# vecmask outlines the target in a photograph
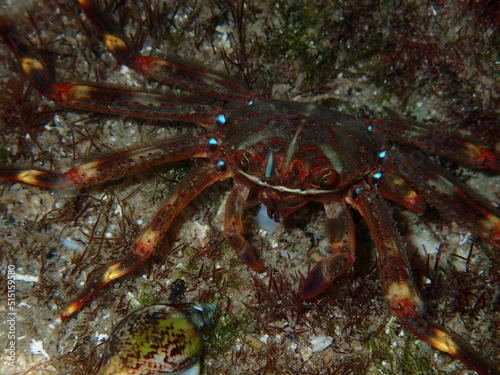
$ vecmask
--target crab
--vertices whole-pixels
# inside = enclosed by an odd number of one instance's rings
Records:
[[[424,212],[427,202],[495,247],[500,247],[500,213],[497,208],[459,181],[427,155],[434,154],[476,168],[500,170],[500,155],[480,142],[455,134],[444,133],[420,123],[404,121],[358,120],[346,114],[313,104],[265,99],[249,90],[238,80],[175,58],[162,59],[140,55],[99,8],[98,1],[78,0],[82,10],[101,34],[107,49],[113,54],[118,62],[152,79],[180,87],[200,96],[185,96],[127,89],[117,86],[55,82],[36,50],[23,40],[6,20],[0,22],[0,35],[19,60],[22,69],[39,92],[49,99],[68,107],[111,114],[190,122],[206,128],[202,135],[131,148],[82,162],[61,173],[26,166],[4,165],[0,166],[0,177],[48,188],[62,188],[87,186],[118,178],[150,167],[192,158],[207,159],[205,163],[173,191],[133,244],[129,256],[93,273],[79,296],[61,314],[64,321],[107,284],[125,275],[143,263],[157,248],[177,216],[199,193],[216,182],[231,179],[233,186],[226,200],[224,231],[225,238],[242,262],[255,271],[264,269],[254,248],[244,236],[243,213],[246,202],[252,190],[256,191],[270,218],[280,223],[310,201],[323,204],[328,219],[334,222],[330,233],[331,255],[317,262],[305,279],[298,293],[304,300],[315,297],[323,292],[353,265],[355,258],[355,232],[351,209],[358,210],[365,220],[376,244],[385,299],[390,309],[407,329],[432,346],[453,356],[480,374],[499,374],[497,365],[487,361],[457,334],[424,319],[424,304],[413,282],[404,245],[394,223],[387,199],[415,212]]]

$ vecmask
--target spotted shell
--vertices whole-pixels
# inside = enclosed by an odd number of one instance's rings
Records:
[[[98,375],[141,375],[163,373],[176,373],[198,365],[203,351],[203,333],[212,323],[215,306],[210,304],[201,305],[191,304],[181,305],[153,305],[138,310],[128,316],[118,324],[110,336],[102,358]]]

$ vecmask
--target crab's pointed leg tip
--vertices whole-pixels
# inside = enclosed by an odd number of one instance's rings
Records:
[[[300,298],[305,300],[313,298],[320,294],[325,290],[326,290],[331,283],[331,282],[325,280],[319,284],[314,283],[316,284],[311,283],[307,283],[307,282],[303,284],[298,292],[299,299]]]
[[[256,271],[260,271],[264,268],[264,264],[260,262],[256,261],[250,265],[251,268]]]
[[[71,314],[69,314],[66,310],[62,312],[60,317],[63,324],[64,323],[65,323]]]
[[[263,269],[264,268],[264,264],[258,261],[257,260],[252,246],[247,242],[246,241],[244,245],[242,248],[238,253],[238,255],[243,262],[253,270],[255,271],[259,271]]]
[[[61,314],[61,319],[64,324],[70,316],[71,316],[82,306],[83,302],[79,301],[74,301],[76,302],[73,302],[66,307]]]

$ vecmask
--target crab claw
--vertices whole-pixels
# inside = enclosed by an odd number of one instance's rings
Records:
[[[255,256],[254,250],[253,248],[248,241],[245,241],[245,242],[241,248],[237,253],[239,257],[245,264],[251,268],[256,271],[260,271],[264,266],[264,264],[260,262],[258,262]]]
[[[307,198],[301,195],[285,193],[270,189],[264,189],[259,192],[259,199],[266,207],[269,218],[279,223],[283,222],[283,218],[287,217],[308,202]]]
[[[307,299],[312,298],[323,292],[333,281],[347,271],[353,265],[355,258],[355,240],[353,219],[345,203],[329,202],[323,204],[327,215],[330,222],[329,229],[331,236],[331,247],[332,255],[319,261],[309,273],[298,294],[300,298]]]
[[[321,293],[338,277],[351,267],[353,260],[348,253],[337,253],[319,261],[309,273],[305,281],[302,285],[298,293],[299,297],[305,299],[313,298]]]

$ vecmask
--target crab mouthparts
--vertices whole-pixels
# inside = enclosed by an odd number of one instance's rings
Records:
[[[264,189],[259,191],[259,200],[266,206],[268,217],[280,224],[284,219],[308,202],[307,198],[303,196],[291,193],[282,192],[271,189]]]

